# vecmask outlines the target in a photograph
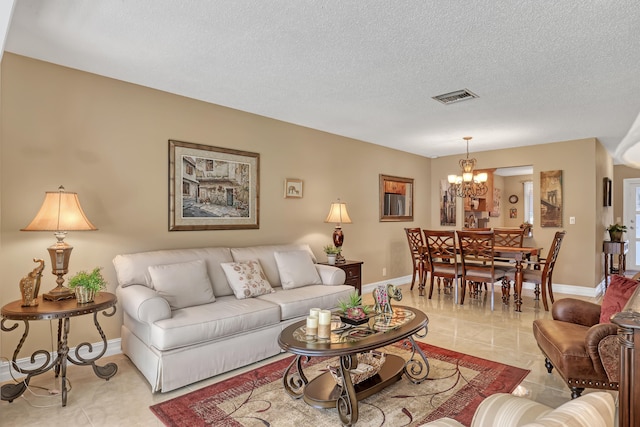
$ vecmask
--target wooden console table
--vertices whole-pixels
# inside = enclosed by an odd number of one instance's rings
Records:
[[[70,299],[58,301],[44,301],[40,296],[38,305],[34,307],[21,307],[22,300],[14,301],[3,306],[0,313],[2,317],[0,324],[1,330],[7,332],[15,330],[19,325],[18,321],[22,321],[24,325],[24,331],[12,358],[13,365],[18,372],[27,375],[25,379],[15,384],[4,384],[1,388],[1,399],[11,402],[22,395],[26,390],[31,378],[53,369],[56,377],[61,376],[61,388],[62,406],[66,406],[67,398],[67,387],[66,374],[67,360],[76,365],[92,366],[95,374],[102,379],[108,380],[117,373],[117,364],[109,363],[104,366],[98,366],[95,362],[104,355],[107,349],[107,342],[106,337],[99,324],[97,318],[98,312],[102,311],[103,315],[109,317],[115,315],[117,298],[113,293],[102,292],[95,296],[95,302],[80,304],[74,299]],[[46,349],[35,351],[31,357],[31,368],[18,367],[17,358],[29,332],[29,321],[50,320],[58,319],[58,348],[54,358]],[[93,357],[81,356],[78,351],[85,350],[92,356],[94,350],[92,345],[87,342],[79,344],[74,351],[74,356],[70,355],[67,340],[70,327],[70,318],[93,313],[94,323],[102,339],[104,346],[101,352]],[[6,326],[9,320],[14,321],[12,326]]]
[[[634,427],[640,425],[640,408],[638,404],[640,400],[640,358],[638,354],[640,350],[640,285],[634,293],[624,308],[622,312],[615,314],[612,319],[613,323],[619,326],[618,333],[621,354],[620,358],[621,364],[620,368],[619,391],[619,427]]]
[[[613,274],[624,275],[626,268],[626,255],[628,252],[628,241],[625,240],[620,242],[606,241],[603,242],[604,263],[605,285],[605,290],[607,289],[609,282],[609,277]],[[613,260],[613,256],[617,254],[618,256],[618,262],[617,267],[614,267]]]

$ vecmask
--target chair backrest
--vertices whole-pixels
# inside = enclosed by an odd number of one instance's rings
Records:
[[[550,277],[553,271],[559,252],[562,242],[566,234],[566,231],[560,231],[556,232],[550,248],[549,253],[547,257],[544,261],[544,268],[542,274],[543,277]]]
[[[522,247],[523,245],[524,236],[525,228],[494,228],[494,246],[513,247]]]
[[[457,231],[458,241],[458,245],[460,252],[463,271],[466,280],[477,281],[483,282],[489,277],[494,277],[494,231],[477,231],[463,230]]]
[[[408,241],[410,250],[413,258],[415,259],[419,258],[420,254],[420,247],[424,246],[424,242],[422,236],[422,230],[418,227],[416,228],[404,228]]]
[[[455,235],[455,231],[435,230],[429,230],[425,229],[423,231],[426,243],[429,265],[432,271],[439,266],[455,267],[454,268],[457,272],[457,252]]]

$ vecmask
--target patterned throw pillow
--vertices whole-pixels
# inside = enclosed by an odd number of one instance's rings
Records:
[[[275,292],[267,280],[258,260],[248,260],[248,261],[225,263],[220,263],[223,269],[230,285],[237,299],[244,299]]]
[[[611,316],[616,313],[621,312],[624,307],[632,295],[638,285],[638,282],[626,277],[618,275],[614,275],[606,291],[601,308],[600,323],[611,323],[610,320]]]

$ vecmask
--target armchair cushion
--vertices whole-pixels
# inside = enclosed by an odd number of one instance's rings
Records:
[[[638,285],[638,281],[618,275],[614,275],[609,286],[608,286],[603,300],[600,318],[600,323],[610,323],[610,319],[612,315],[621,311],[635,290]]]

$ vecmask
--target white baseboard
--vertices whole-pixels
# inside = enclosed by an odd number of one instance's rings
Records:
[[[4,358],[0,364],[0,382],[12,381],[14,379],[22,379],[25,375],[11,368],[12,363]],[[38,366],[45,360],[45,356],[39,355],[35,357],[35,362],[33,365],[30,361],[30,357],[20,358],[16,362],[19,368],[24,369],[34,368],[34,366]],[[107,349],[103,357],[115,355],[122,353],[121,348],[120,338],[107,340]],[[92,344],[93,352],[90,354],[85,346],[79,353],[79,356],[87,358],[100,353],[104,347],[104,343],[102,342]],[[69,354],[75,355],[75,348],[69,349]],[[49,355],[53,358],[53,353]]]
[[[554,283],[553,286],[554,293],[566,294],[571,295],[596,298],[604,293],[604,281],[594,288],[562,284]],[[378,285],[387,284],[392,284],[397,286],[410,283],[412,275],[405,276],[368,284],[362,286],[362,292],[372,292]],[[533,291],[535,287],[533,283],[525,282],[523,284],[523,290],[529,290]]]

